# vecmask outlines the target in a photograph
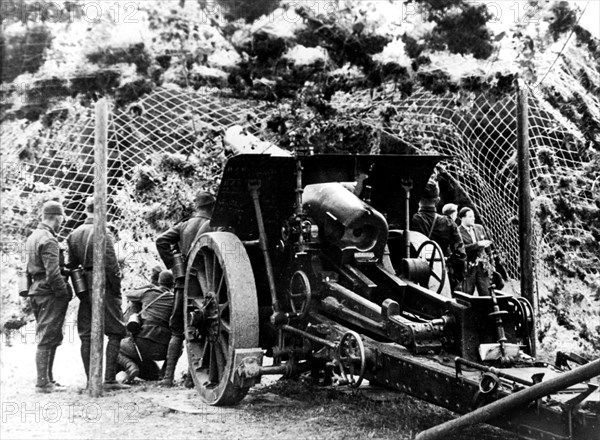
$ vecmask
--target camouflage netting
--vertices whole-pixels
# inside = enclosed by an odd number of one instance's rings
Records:
[[[391,90],[373,97],[369,93],[339,94],[332,99],[332,106],[346,117],[348,123],[359,123],[371,129],[370,140],[366,148],[373,153],[400,152],[422,154],[444,154],[457,158],[440,165],[438,178],[446,181],[442,195],[445,202],[473,203],[482,221],[490,230],[506,260],[509,273],[514,279],[519,277],[518,224],[518,200],[516,150],[516,90],[499,97],[474,94],[437,96],[423,90],[414,93],[407,99],[397,100]],[[215,157],[222,162],[224,158],[219,139],[224,130],[233,125],[241,125],[260,138],[276,138],[267,128],[268,123],[278,116],[280,106],[225,97],[216,90],[196,92],[172,88],[157,89],[126,109],[112,112],[109,125],[108,203],[109,220],[119,228],[127,227],[128,218],[122,192],[124,186],[143,166],[151,164],[152,159],[165,153],[194,157],[200,151],[213,148]],[[3,138],[5,163],[19,163],[20,174],[12,178],[10,195],[17,197],[59,188],[67,204],[67,213],[72,219],[63,232],[67,233],[80,219],[84,199],[93,192],[94,168],[94,118],[90,109],[79,108],[64,115],[65,120],[55,128],[48,140],[38,139],[44,147],[21,143],[9,125],[2,125],[7,134]],[[556,123],[556,115],[535,96],[529,96],[531,173],[534,197],[543,196],[542,201],[557,196],[562,185],[560,179],[576,175],[588,159],[579,133],[573,127],[569,129]],[[580,269],[586,272],[597,273],[600,263],[598,257],[579,245],[567,258],[585,262]],[[581,225],[555,232],[583,242],[589,240],[591,231]],[[538,225],[536,239],[538,249],[547,251],[551,246]],[[591,188],[581,188],[575,195],[592,206]],[[22,218],[15,214],[11,228],[24,234],[29,225],[17,223]],[[539,259],[537,268],[545,275],[549,269]],[[382,104],[387,116],[381,117]],[[5,227],[9,219],[4,212]],[[8,200],[8,206],[18,206]]]

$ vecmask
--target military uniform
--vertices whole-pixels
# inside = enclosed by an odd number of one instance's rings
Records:
[[[196,205],[199,210],[195,216],[179,223],[159,236],[156,241],[157,250],[167,269],[171,269],[174,264],[173,251],[182,253],[186,267],[188,254],[196,238],[205,232],[210,232],[210,218],[215,200],[213,195],[203,192],[197,194]],[[172,385],[174,370],[178,359],[182,352],[184,324],[183,315],[183,297],[184,279],[175,279],[175,296],[173,312],[170,318],[170,327],[172,335],[170,340],[165,371],[165,376],[162,385]]]
[[[115,379],[120,341],[126,334],[121,307],[121,282],[119,266],[117,261],[113,237],[109,232],[106,237],[106,258],[105,262],[106,280],[104,302],[105,307],[104,324],[104,333],[108,336],[109,340],[106,350],[106,362],[105,383],[115,383]],[[91,299],[93,266],[93,218],[88,218],[84,223],[73,231],[67,238],[69,253],[69,267],[74,268],[79,266],[83,267],[88,289],[87,293],[80,298],[80,305],[78,310],[77,325],[79,336],[81,340],[81,354],[86,374],[89,379],[90,346],[92,311],[92,303]]]
[[[38,391],[47,392],[54,390],[54,383],[52,371],[56,349],[63,342],[63,326],[69,302],[73,295],[61,272],[63,264],[56,234],[52,227],[42,221],[26,240],[27,272],[33,281],[28,293],[30,303],[36,322],[36,339],[37,343],[36,364],[38,375],[36,386]],[[56,202],[47,202],[43,208],[43,214],[63,216],[62,206]]]
[[[466,257],[465,250],[461,236],[458,231],[457,225],[448,217],[437,214],[434,206],[422,206],[413,216],[410,229],[419,232],[427,236],[438,244],[446,257],[455,254],[459,255],[463,259]]]
[[[56,347],[62,343],[63,337],[62,329],[68,304],[72,296],[67,286],[65,279],[61,273],[59,245],[54,231],[46,224],[40,223],[37,228],[28,238],[26,244],[26,251],[28,256],[27,271],[32,276],[32,285],[29,292],[30,302],[37,323],[36,338],[39,347],[50,348]]]
[[[419,232],[425,235],[439,245],[447,260],[447,266],[452,292],[464,276],[466,253],[464,245],[456,223],[446,216],[437,214],[434,206],[421,206],[418,211],[413,215],[411,223],[411,230]]]
[[[174,226],[159,236],[156,241],[157,250],[167,269],[171,269],[174,265],[173,250],[182,253],[187,267],[187,256],[196,237],[202,233],[209,230],[210,216],[199,215],[186,220]],[[183,337],[183,290],[184,280],[178,278],[175,282],[175,299],[173,311],[170,320],[171,331],[175,335]]]
[[[139,290],[130,291],[126,296],[132,304],[131,308],[133,312],[141,313],[142,326],[139,333],[129,336],[121,341],[119,363],[128,373],[130,380],[139,374],[140,378],[147,380],[158,380],[158,367],[154,361],[165,360],[167,356],[168,347],[171,335],[171,331],[169,327],[169,321],[173,308],[174,294],[168,287],[162,286]]]

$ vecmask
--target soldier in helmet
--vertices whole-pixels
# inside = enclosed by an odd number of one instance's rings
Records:
[[[66,390],[54,381],[52,370],[57,347],[61,344],[63,337],[62,329],[69,301],[72,299],[72,292],[61,273],[60,251],[56,234],[64,220],[64,213],[62,205],[55,201],[47,201],[42,208],[42,220],[26,241],[27,265],[27,271],[33,281],[28,293],[31,306],[37,323],[36,332],[36,339],[38,343],[36,353],[36,363],[37,375],[36,392],[46,393]]]
[[[214,196],[207,192],[202,191],[197,194],[195,200],[196,212],[194,216],[177,224],[159,236],[156,241],[156,246],[159,254],[167,269],[171,269],[174,265],[174,255],[180,253],[186,265],[188,254],[197,236],[210,230],[210,220],[215,202]],[[168,349],[164,378],[160,383],[164,386],[172,386],[175,368],[182,351],[184,325],[183,324],[183,289],[184,281],[183,277],[175,277],[175,302],[170,320],[171,336]]]
[[[127,327],[132,334],[121,341],[121,347],[119,357],[119,365],[127,374],[127,381],[131,382],[137,376],[146,380],[157,380],[159,375],[159,369],[155,361],[166,360],[171,333],[169,326],[170,317],[173,309],[174,295],[172,290],[174,282],[172,272],[168,270],[162,270],[158,278],[158,286],[149,287],[145,289],[137,289],[129,292],[125,295],[131,303],[131,310],[138,315],[138,320],[130,320]]]
[[[104,295],[104,331],[108,338],[108,343],[106,347],[106,363],[104,388],[111,391],[130,387],[116,382],[116,376],[118,365],[118,357],[121,339],[125,337],[126,331],[121,308],[121,276],[114,246],[114,239],[111,233],[106,234],[106,262],[105,266],[106,280]],[[91,338],[92,303],[91,299],[93,264],[93,232],[94,210],[93,197],[88,197],[85,202],[87,219],[67,237],[69,252],[69,268],[75,268],[82,266],[88,286],[87,293],[80,297],[77,321],[78,332],[81,340],[81,355],[86,375],[89,379]]]

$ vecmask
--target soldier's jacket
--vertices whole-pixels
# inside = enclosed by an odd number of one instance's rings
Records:
[[[88,217],[85,222],[69,234],[67,241],[69,253],[69,261],[66,267],[73,268],[80,266],[85,270],[90,272],[93,268],[93,250],[94,246],[93,227],[93,219]],[[105,269],[107,286],[115,295],[120,296],[121,282],[120,269],[118,263],[114,246],[114,239],[112,235],[109,231],[106,235]],[[88,286],[92,283],[88,279]]]
[[[188,219],[179,223],[162,234],[157,238],[156,243],[157,250],[167,269],[173,268],[173,250],[181,252],[185,260],[198,233],[204,230],[209,224],[210,218],[205,216],[196,216]]]
[[[434,207],[426,206],[422,206],[417,213],[413,215],[410,229],[421,233],[437,243],[446,257],[453,255],[457,258],[462,260],[466,260],[466,253],[462,238],[457,226],[449,217],[437,214]]]
[[[125,294],[127,298],[132,304],[131,308],[133,312],[139,312],[143,309],[141,314],[142,322],[142,329],[140,333],[136,335],[136,338],[143,338],[152,340],[159,343],[168,344],[171,334],[169,327],[169,320],[173,309],[174,301],[174,293],[166,287],[153,286],[146,289],[138,289],[130,291]]]
[[[27,271],[32,277],[33,282],[29,292],[29,296],[38,296],[54,294],[57,296],[68,297],[70,300],[71,295],[67,288],[65,280],[61,273],[61,266],[59,246],[55,233],[50,226],[40,222],[37,227],[27,239],[26,243],[27,265]]]

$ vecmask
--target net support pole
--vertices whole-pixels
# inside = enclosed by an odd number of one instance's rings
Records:
[[[101,99],[96,103],[95,110],[96,121],[95,126],[95,170],[94,193],[94,216],[93,231],[94,237],[93,256],[92,311],[91,334],[89,393],[91,397],[98,397],[102,395],[103,387],[102,375],[104,338],[104,303],[105,281],[106,213],[107,178],[106,174],[107,164],[107,103],[105,99]]]
[[[532,253],[533,243],[531,205],[530,164],[528,122],[528,88],[520,78],[517,82],[517,151],[519,194],[519,241],[521,269],[520,274],[520,281],[521,295],[531,303],[534,309],[534,316],[537,316],[537,303],[534,296],[534,273]],[[531,343],[532,354],[535,355],[537,334],[534,320],[533,337]]]

